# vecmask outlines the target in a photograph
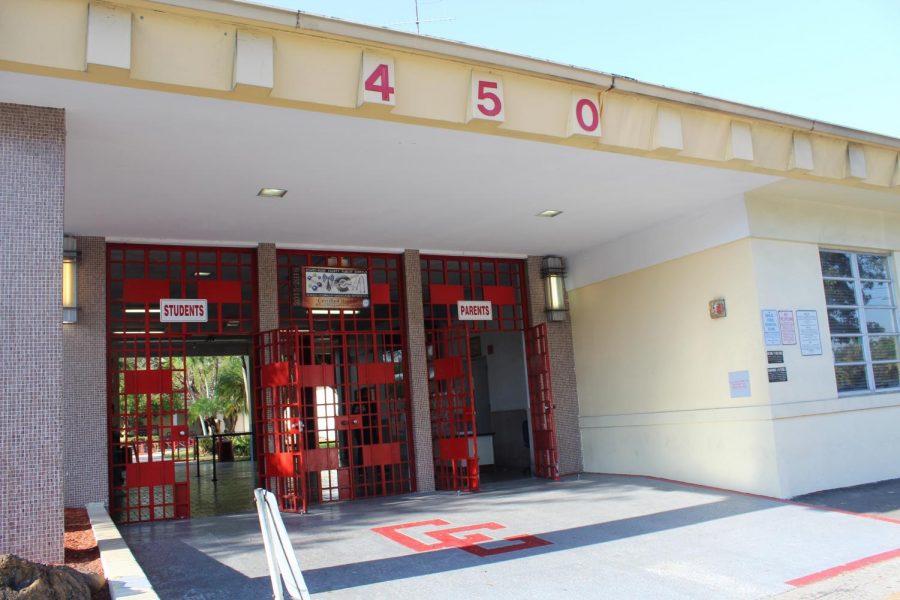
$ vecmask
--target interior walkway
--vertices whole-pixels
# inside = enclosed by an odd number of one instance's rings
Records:
[[[255,486],[255,462],[248,460],[227,462],[217,462],[215,468],[215,481],[213,481],[213,461],[200,461],[199,466],[199,477],[197,463],[191,462],[190,469],[191,514],[193,518],[205,517],[255,511],[255,504],[253,498],[253,490]]]

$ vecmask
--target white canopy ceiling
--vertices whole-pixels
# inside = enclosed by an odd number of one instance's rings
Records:
[[[480,254],[574,254],[775,181],[775,177],[494,136],[322,113],[4,72],[0,72],[0,101],[66,108],[67,144],[65,232],[121,239],[200,241],[223,243],[271,242],[318,247],[412,248]],[[289,189],[285,198],[258,198],[255,193],[263,186]],[[544,208],[564,210],[556,219],[535,217]]]

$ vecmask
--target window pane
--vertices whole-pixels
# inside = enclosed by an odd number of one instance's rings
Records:
[[[824,285],[827,305],[838,305],[851,306],[856,304],[855,289],[855,283],[852,281],[838,280],[824,280]]]
[[[830,331],[835,334],[842,333],[860,333],[860,328],[859,315],[857,310],[837,309],[829,309],[828,312]]]
[[[865,311],[868,333],[894,333],[896,330],[893,314],[893,310],[889,309],[870,309]]]
[[[873,360],[898,360],[898,341],[897,336],[872,336],[870,339],[870,347],[871,355]]]
[[[852,271],[850,257],[848,253],[829,251],[822,251],[820,254],[820,260],[822,268],[822,272],[825,277],[852,277]]]
[[[868,389],[865,372],[865,367],[862,365],[854,366],[836,366],[835,370],[838,392],[856,391],[864,391]]]
[[[832,346],[835,357],[835,362],[839,363],[856,362],[860,362],[864,360],[862,341],[862,337],[834,337],[832,340]]]
[[[891,306],[891,300],[889,288],[890,284],[887,282],[862,281],[861,283],[864,305],[881,306]]]
[[[865,279],[888,279],[887,257],[883,256],[867,254],[858,254],[859,277]]]
[[[900,370],[897,363],[879,364],[873,365],[873,369],[875,380],[875,385],[876,389],[895,388],[900,386]]]

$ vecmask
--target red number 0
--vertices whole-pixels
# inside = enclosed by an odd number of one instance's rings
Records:
[[[389,70],[387,64],[379,64],[373,71],[365,81],[364,87],[366,91],[380,92],[382,100],[386,102],[390,101],[390,96],[395,92],[395,88],[390,86],[389,77]]]
[[[500,98],[497,94],[487,90],[497,89],[498,85],[496,82],[485,81],[479,80],[478,85],[478,100],[490,100],[494,106],[487,108],[484,104],[478,103],[477,107],[482,114],[489,117],[497,116],[501,112],[502,106]]]
[[[595,132],[599,124],[599,114],[598,109],[595,103],[588,99],[582,98],[576,103],[576,118],[579,125],[582,129],[588,132]],[[590,115],[590,123],[586,122],[584,116],[584,107],[588,108]]]

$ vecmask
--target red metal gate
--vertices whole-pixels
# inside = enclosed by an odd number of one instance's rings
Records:
[[[391,333],[373,332],[306,332],[294,330],[261,333],[257,338],[256,365],[259,403],[255,412],[258,436],[258,466],[261,484],[280,495],[283,510],[306,510],[308,502],[325,502],[412,492],[407,393],[403,373],[402,337]]]
[[[277,496],[282,510],[297,512],[306,512],[308,497],[306,492],[303,433],[304,419],[298,375],[299,357],[298,338],[294,331],[274,330],[258,334],[254,339],[255,346],[253,367],[255,388],[253,416],[256,445],[256,466],[260,485]]]
[[[191,340],[208,338],[243,338],[257,329],[256,255],[254,249],[183,246],[107,244],[107,328],[110,513],[117,522],[125,523],[190,517],[188,401],[189,389],[186,358]],[[208,303],[208,321],[193,323],[161,323],[159,303],[162,298],[205,299]]]
[[[547,324],[543,323],[525,330],[526,355],[535,475],[541,477],[556,480],[559,476],[559,465],[555,421],[555,408],[552,392],[547,331]]]
[[[450,490],[479,491],[479,478],[473,385],[471,371],[471,349],[468,329],[464,327],[428,333],[427,354],[429,362],[429,391],[434,460],[434,475],[437,489]]]
[[[132,522],[190,517],[190,493],[188,476],[189,442],[186,404],[185,349],[184,339],[133,335],[123,336],[111,342],[109,367],[110,435],[111,514],[118,522]]]

